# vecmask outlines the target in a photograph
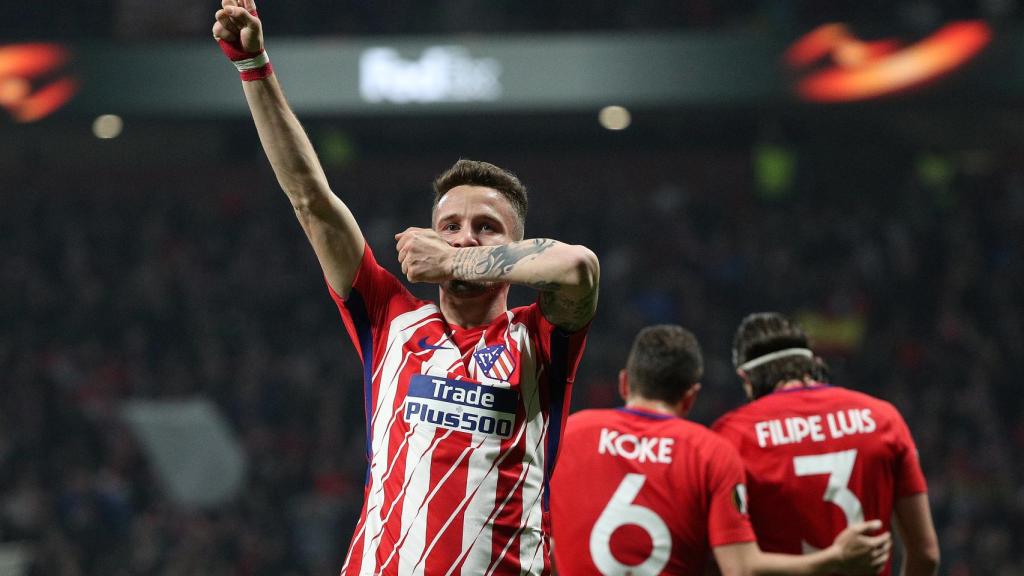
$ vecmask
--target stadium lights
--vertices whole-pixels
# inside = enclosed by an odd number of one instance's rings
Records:
[[[96,118],[93,123],[92,127],[94,135],[100,139],[112,139],[117,137],[121,134],[123,127],[123,121],[121,117],[113,114],[105,114]]]
[[[601,109],[598,115],[598,120],[603,127],[609,130],[617,131],[626,129],[631,123],[631,114],[626,108],[616,105],[611,105]]]

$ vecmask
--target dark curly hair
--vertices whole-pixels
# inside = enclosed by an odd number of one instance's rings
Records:
[[[762,312],[748,315],[741,323],[736,332],[733,343],[733,362],[736,369],[747,362],[777,351],[793,348],[809,348],[809,340],[803,329],[794,321],[780,313],[772,312]],[[794,355],[777,359],[745,371],[752,386],[752,395],[754,399],[759,398],[774,391],[778,384],[785,381],[802,379],[807,376],[814,378],[827,377],[827,366],[815,357],[807,357]]]

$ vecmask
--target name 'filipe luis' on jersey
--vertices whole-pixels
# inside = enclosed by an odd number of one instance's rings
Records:
[[[857,434],[868,434],[877,431],[877,425],[873,417],[871,408],[853,408],[820,414],[813,414],[806,416],[792,416],[758,421],[754,425],[755,436],[760,447],[775,446],[798,443],[805,441],[820,442]]]
[[[899,499],[928,491],[915,444],[903,418],[892,404],[857,391],[821,384],[781,390],[761,397],[725,415],[712,428],[737,448],[747,471],[747,486],[750,496],[750,517],[762,549],[769,552],[798,554],[828,546],[842,529],[855,522],[876,519],[883,521],[883,530],[890,530],[895,502]],[[891,573],[891,563],[882,574]]]

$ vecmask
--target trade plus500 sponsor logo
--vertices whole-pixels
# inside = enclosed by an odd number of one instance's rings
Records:
[[[426,423],[447,429],[472,433],[492,434],[505,438],[510,437],[514,428],[516,409],[519,403],[518,394],[513,390],[482,385],[471,382],[424,375],[414,375],[411,380],[403,412],[405,421],[409,423]]]
[[[15,121],[25,123],[36,121],[51,114],[66,104],[78,90],[78,81],[61,71],[69,59],[69,53],[65,48],[52,44],[36,43],[0,46],[0,107],[6,110]]]
[[[790,47],[784,57],[787,66],[798,72],[805,72],[817,65],[825,65],[808,72],[796,81],[795,90],[805,101],[834,102],[866,100],[900,91],[940,77],[961,67],[981,52],[991,41],[992,33],[988,25],[980,21],[961,21],[947,24],[929,36],[907,46],[895,39],[867,41],[857,38],[845,25],[836,23],[824,25],[803,36]]]

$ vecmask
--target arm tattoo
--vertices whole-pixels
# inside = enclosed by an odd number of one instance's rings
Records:
[[[508,277],[520,262],[535,257],[556,245],[556,241],[549,239],[531,239],[504,245],[457,250],[453,263],[453,272],[456,279],[471,281],[485,280],[489,281],[502,280]],[[598,294],[597,285],[586,291],[575,289],[570,290],[560,282],[547,279],[534,278],[529,280],[518,280],[522,284],[539,291],[541,311],[547,319],[560,328],[572,332],[584,327],[593,316],[596,308]]]
[[[555,241],[550,239],[532,239],[510,244],[483,248],[479,250],[458,250],[454,260],[454,270],[456,277],[468,280],[494,280],[503,278],[514,268],[516,264],[526,258],[538,255],[555,245]]]
[[[586,325],[594,315],[598,293],[596,288],[574,298],[558,292],[542,292],[540,296],[540,304],[541,310],[545,317],[554,324],[570,332],[576,331]]]

